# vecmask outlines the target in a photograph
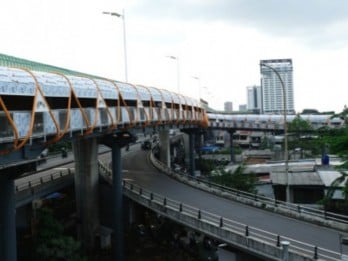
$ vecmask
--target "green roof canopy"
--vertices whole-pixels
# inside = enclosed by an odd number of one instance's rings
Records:
[[[3,54],[0,53],[0,66],[13,67],[24,68],[29,70],[45,72],[60,73],[66,75],[82,76],[96,78],[102,78],[104,77],[100,77],[83,73],[67,69],[54,66],[36,62],[16,57]]]

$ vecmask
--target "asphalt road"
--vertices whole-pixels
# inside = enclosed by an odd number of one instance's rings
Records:
[[[175,200],[230,219],[273,233],[288,237],[337,252],[340,252],[339,235],[339,231],[297,220],[245,205],[216,196],[181,183],[161,173],[150,164],[146,151],[133,150],[125,155],[122,162],[124,172],[124,178],[131,179],[136,183],[145,188],[154,192]]]
[[[124,178],[131,179],[136,183],[147,189],[172,199],[215,214],[238,222],[282,236],[286,236],[306,243],[318,246],[320,248],[325,248],[336,252],[340,252],[339,235],[339,231],[297,220],[245,205],[216,196],[181,183],[161,173],[151,165],[147,155],[148,151],[139,150],[140,144],[132,145],[129,151],[122,150],[122,166]],[[98,156],[104,162],[109,162],[111,152]],[[28,177],[16,180],[16,184],[27,181]],[[64,161],[71,161],[70,156],[66,159],[57,159],[57,163]],[[74,167],[73,162],[63,167]],[[36,175],[43,175],[43,173],[39,173]],[[51,163],[46,164],[51,166]]]

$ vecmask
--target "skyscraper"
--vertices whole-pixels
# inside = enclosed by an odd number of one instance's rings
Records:
[[[248,86],[247,89],[247,107],[248,111],[255,112],[253,113],[261,112],[262,107],[261,98],[261,87],[259,86],[253,85],[255,86]]]
[[[233,110],[233,103],[229,101],[226,101],[224,104],[224,111],[227,112],[232,112]]]
[[[293,72],[292,59],[274,59],[270,60],[260,60],[261,83],[262,111],[264,113],[284,113],[283,92],[283,87],[279,78],[276,73],[277,71],[284,84],[284,89],[286,96],[286,110],[288,114],[292,114],[296,111],[294,109],[293,76]],[[273,68],[274,70],[270,69]]]

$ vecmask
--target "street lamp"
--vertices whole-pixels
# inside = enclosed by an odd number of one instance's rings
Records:
[[[287,112],[286,93],[285,86],[282,78],[277,70],[268,64],[262,63],[260,65],[268,68],[274,72],[280,81],[282,89],[283,95],[283,101],[284,129],[284,160],[285,164],[286,184],[286,202],[290,202],[290,196],[289,177],[288,158],[288,139],[287,134],[288,130],[287,121]]]
[[[201,98],[201,89],[200,82],[200,78],[196,76],[192,76],[193,79],[194,77],[195,81],[196,79],[198,83],[198,87],[199,101]]]
[[[127,61],[127,57],[126,40],[126,34],[125,17],[125,13],[123,8],[122,13],[123,14],[120,14],[116,12],[103,12],[103,14],[108,15],[115,16],[119,18],[122,18],[123,24],[123,31],[124,49],[124,63],[125,77],[125,81],[128,82],[128,76]]]
[[[176,60],[177,66],[177,92],[180,93],[180,77],[179,62],[179,57],[177,56],[166,56],[166,57],[171,59]]]

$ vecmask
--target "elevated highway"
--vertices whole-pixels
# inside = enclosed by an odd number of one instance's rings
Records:
[[[150,191],[168,198],[194,207],[198,209],[212,213],[218,217],[222,217],[277,235],[284,239],[291,238],[292,240],[302,242],[312,247],[314,257],[315,245],[319,249],[325,249],[334,253],[337,259],[340,251],[340,235],[341,231],[302,221],[287,217],[264,210],[252,207],[216,196],[177,181],[161,173],[149,163],[149,158],[146,152],[133,152],[124,156],[123,165],[124,178],[131,182],[133,182],[141,187]],[[135,159],[140,164],[134,165],[133,163]],[[334,258],[330,260],[339,260]]]
[[[239,129],[274,131],[283,131],[285,124],[281,115],[228,115],[216,113],[208,113],[200,102],[195,99],[150,86],[137,85],[131,84],[19,59],[15,59],[4,55],[0,55],[0,194],[1,198],[0,223],[3,228],[0,234],[0,254],[8,261],[16,260],[15,210],[14,179],[23,174],[12,168],[6,168],[28,160],[35,159],[45,147],[64,139],[70,139],[73,143],[75,162],[75,191],[77,191],[77,204],[79,218],[87,218],[82,223],[86,246],[93,246],[95,237],[94,231],[98,224],[96,214],[98,209],[97,198],[98,177],[97,172],[97,150],[99,141],[112,149],[113,195],[111,208],[115,209],[113,218],[115,222],[115,238],[122,238],[120,231],[122,211],[121,162],[121,149],[132,141],[136,133],[151,134],[158,131],[164,142],[168,136],[166,131],[172,128],[178,128],[189,133],[191,173],[194,173],[193,143],[196,134],[200,135],[202,129],[211,128],[233,131]],[[145,182],[145,186],[157,186],[160,192],[164,192],[190,200],[205,196],[190,192],[156,175],[149,168],[149,175],[138,176],[140,182]],[[303,115],[314,128],[326,127],[339,129],[344,123],[340,118],[333,118],[329,115]],[[139,169],[129,169],[132,173],[143,172],[140,166]],[[122,253],[122,246],[118,245],[115,253]],[[193,203],[200,207],[207,204],[198,201]],[[208,200],[214,207],[219,203]],[[122,255],[115,257],[119,260],[123,260]],[[227,212],[229,208],[225,207],[222,212]],[[8,59],[16,61],[8,64]],[[289,122],[294,117],[288,117]]]
[[[168,204],[171,201],[180,203],[187,207],[192,206],[191,211],[201,211],[203,217],[207,215],[218,224],[221,217],[228,224],[233,221],[238,225],[242,234],[244,233],[247,226],[250,234],[263,232],[265,238],[258,239],[272,241],[272,245],[276,245],[277,241],[287,240],[294,244],[295,249],[291,244],[291,251],[296,250],[296,246],[305,247],[307,256],[315,256],[315,250],[319,258],[325,256],[324,260],[339,260],[340,244],[340,236],[343,232],[339,230],[332,229],[322,226],[298,220],[253,207],[220,197],[177,181],[160,172],[154,167],[150,161],[148,152],[139,150],[139,145],[135,145],[131,150],[123,154],[123,177],[128,183],[140,187],[135,189],[137,195],[141,187],[145,195],[145,190],[155,194],[160,195],[168,200]],[[38,176],[33,175],[16,181],[17,193],[17,206],[24,204],[33,197],[37,197],[41,195],[31,192],[34,188],[39,193],[47,193],[55,191],[57,187],[55,181],[60,180],[59,184],[64,187],[73,183],[72,176],[74,171],[72,163],[68,163],[61,168],[57,168],[45,171]],[[99,159],[103,162],[110,162],[111,153],[106,153],[99,156]],[[251,253],[261,255],[256,252],[250,251]],[[22,190],[25,193],[21,195]],[[137,160],[137,164],[133,163]]]

